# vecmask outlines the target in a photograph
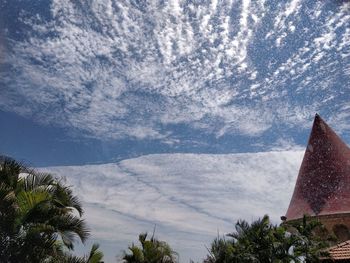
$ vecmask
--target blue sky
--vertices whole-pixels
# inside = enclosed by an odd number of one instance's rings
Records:
[[[155,177],[153,184],[159,184],[159,194],[163,189],[175,189],[171,195],[160,195],[180,206],[187,202],[195,211],[180,210],[181,214],[192,213],[203,216],[200,226],[204,229],[208,226],[206,209],[215,205],[215,192],[209,192],[205,209],[198,203],[188,201],[196,195],[190,195],[187,200],[178,200],[176,194],[181,186],[155,179],[159,173],[168,178],[167,170],[178,166],[159,162],[177,157],[182,164],[192,154],[195,170],[190,169],[191,165],[185,165],[183,180],[205,170],[203,154],[208,154],[208,163],[223,157],[217,166],[224,172],[231,161],[251,171],[259,170],[252,161],[243,162],[240,156],[233,157],[228,154],[241,153],[248,158],[266,161],[273,151],[283,151],[273,172],[266,171],[254,183],[264,188],[263,178],[281,177],[292,186],[291,175],[296,173],[301,150],[305,148],[314,115],[317,111],[346,142],[350,142],[350,95],[349,91],[350,69],[350,2],[337,0],[315,1],[300,0],[274,1],[227,0],[223,1],[127,1],[105,0],[94,1],[44,0],[0,0],[0,152],[38,167],[56,166],[56,173],[65,174],[64,166],[75,166],[70,179],[88,208],[94,204],[78,186],[83,165],[115,163],[117,171],[124,162],[129,165],[120,173],[131,176],[136,162],[148,157],[153,170],[147,179]],[[130,195],[123,204],[102,207],[109,218],[119,218],[113,211],[136,218],[126,231],[136,237],[135,229],[149,216],[145,211],[136,209],[136,215],[122,207],[135,201]],[[245,214],[243,205],[226,206],[227,210],[233,209],[232,220],[244,216],[255,218],[253,211],[262,205],[252,200],[251,214]],[[176,230],[179,224],[161,214],[158,223],[163,232]],[[273,215],[282,214],[288,198],[284,197],[281,204],[271,208],[271,201],[264,208]],[[106,183],[105,166],[97,166],[93,169],[99,176],[101,184]],[[292,153],[294,162],[287,174],[282,170],[288,159],[288,152]],[[243,177],[237,176],[244,187],[234,191],[251,193],[255,190],[245,186]],[[141,186],[138,193],[147,201],[141,205],[149,205],[145,194],[152,190]],[[107,236],[96,234],[101,242],[113,242]],[[159,202],[159,212],[170,204]],[[227,172],[217,173],[218,178],[226,178]],[[92,216],[88,219],[94,225],[98,220]],[[259,152],[266,152],[267,156],[259,158]],[[98,196],[97,203],[104,203],[104,199]],[[201,232],[191,228],[187,233]],[[209,233],[215,233],[219,224]],[[137,170],[137,175],[141,176],[143,171]]]
[[[74,1],[9,1],[1,0],[1,78],[0,119],[9,124],[0,134],[6,143],[1,146],[2,152],[40,166],[107,162],[150,153],[194,152],[199,153],[218,153],[266,151],[272,148],[287,148],[304,144],[315,112],[319,112],[334,128],[348,139],[349,121],[349,3],[345,1],[229,1],[206,1],[202,3],[194,1],[120,1]]]

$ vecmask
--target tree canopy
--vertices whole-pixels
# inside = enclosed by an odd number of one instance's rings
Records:
[[[51,174],[39,172],[24,165],[10,158],[1,156],[0,161],[0,254],[1,262],[55,262],[59,259],[64,260],[69,258],[67,251],[74,249],[74,242],[78,239],[84,243],[89,236],[89,230],[83,218],[83,209],[80,201],[73,193],[70,187],[65,185],[62,180],[54,177]],[[92,248],[93,256],[98,252],[96,246]]]
[[[239,220],[235,226],[235,232],[228,234],[227,237],[217,237],[212,243],[208,251],[209,253],[204,263],[214,263],[255,262],[259,263],[306,262],[319,262],[320,256],[328,256],[325,250],[329,245],[328,236],[322,239],[315,233],[317,228],[322,228],[322,225],[317,221],[311,220],[305,216],[302,221],[295,222],[291,225],[285,224],[278,226],[271,223],[268,216],[266,214],[264,217],[255,221],[250,224],[244,220]]]
[[[165,242],[157,239],[153,236],[147,241],[147,233],[139,234],[139,240],[141,247],[137,246],[133,244],[129,247],[130,253],[125,253],[123,258],[124,262],[129,263],[177,263],[177,253],[173,251],[169,245]]]

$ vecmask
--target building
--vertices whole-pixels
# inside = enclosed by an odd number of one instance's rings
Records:
[[[350,149],[340,138],[322,119],[319,115],[316,115],[314,121],[312,129],[301,166],[299,172],[294,190],[287,213],[282,219],[288,222],[301,219],[305,213],[306,214],[321,221],[324,225],[329,233],[334,233],[338,240],[343,243],[329,249],[332,260],[338,262],[338,258],[343,262],[350,262],[350,159]],[[345,255],[340,258],[338,255]]]
[[[329,248],[328,251],[331,256],[331,258],[326,258],[323,260],[325,263],[332,262],[338,262],[336,263],[345,262],[350,262],[350,241],[346,241],[336,245]]]

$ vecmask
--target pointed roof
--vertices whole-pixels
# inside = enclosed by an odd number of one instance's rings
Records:
[[[347,146],[329,126],[324,122],[320,116],[316,114],[306,150],[304,156],[299,172],[293,195],[286,215],[287,220],[302,218],[305,213],[312,216],[319,215],[325,215],[343,213],[350,213],[350,150]]]

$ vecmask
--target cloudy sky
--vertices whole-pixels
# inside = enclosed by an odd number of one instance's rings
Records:
[[[265,212],[275,215],[283,213],[289,199],[276,188],[271,195],[261,193],[252,186],[265,188],[273,177],[288,185],[297,171],[308,136],[314,115],[317,111],[346,142],[350,142],[350,94],[349,90],[350,70],[350,2],[343,0],[310,1],[304,0],[273,1],[227,0],[198,1],[164,0],[154,1],[78,0],[0,0],[0,152],[39,167],[55,166],[56,173],[65,173],[78,190],[91,213],[91,220],[96,223],[100,209],[106,213],[116,229],[127,222],[133,222],[136,230],[143,230],[144,223],[160,225],[160,233],[172,232],[173,241],[188,240],[187,247],[196,246],[214,232],[202,231],[211,225],[217,230],[239,217],[252,218]],[[105,198],[94,185],[108,186],[110,180],[116,185]],[[96,225],[100,240],[117,239]],[[274,159],[273,172],[259,164],[270,157]],[[243,172],[237,172],[235,166],[244,168],[251,176],[247,185]],[[152,205],[153,213],[144,209],[157,195],[160,201]],[[197,225],[186,224],[186,216],[202,223]],[[265,207],[259,202],[259,193],[267,198]],[[96,204],[89,198],[96,193]],[[134,208],[133,200],[143,205]],[[114,200],[114,194],[124,195]],[[241,201],[232,203],[238,195]],[[220,179],[209,179],[209,174]],[[284,151],[276,155],[273,151]],[[88,175],[96,169],[95,175]],[[289,167],[286,173],[283,167]]]
[[[122,253],[132,241],[136,241],[139,233],[147,231],[151,234],[156,226],[156,237],[167,241],[180,255],[180,261],[188,263],[190,258],[197,261],[204,257],[211,242],[218,234],[222,235],[233,232],[236,220],[241,219],[251,221],[268,213],[275,224],[280,222],[280,216],[285,214],[292,194],[299,167],[304,151],[280,151],[278,152],[227,154],[153,154],[109,164],[51,167],[45,169],[55,174],[66,177],[68,184],[74,186],[74,192],[78,194],[84,202],[85,215],[93,231],[93,240],[100,242],[109,262]]]

